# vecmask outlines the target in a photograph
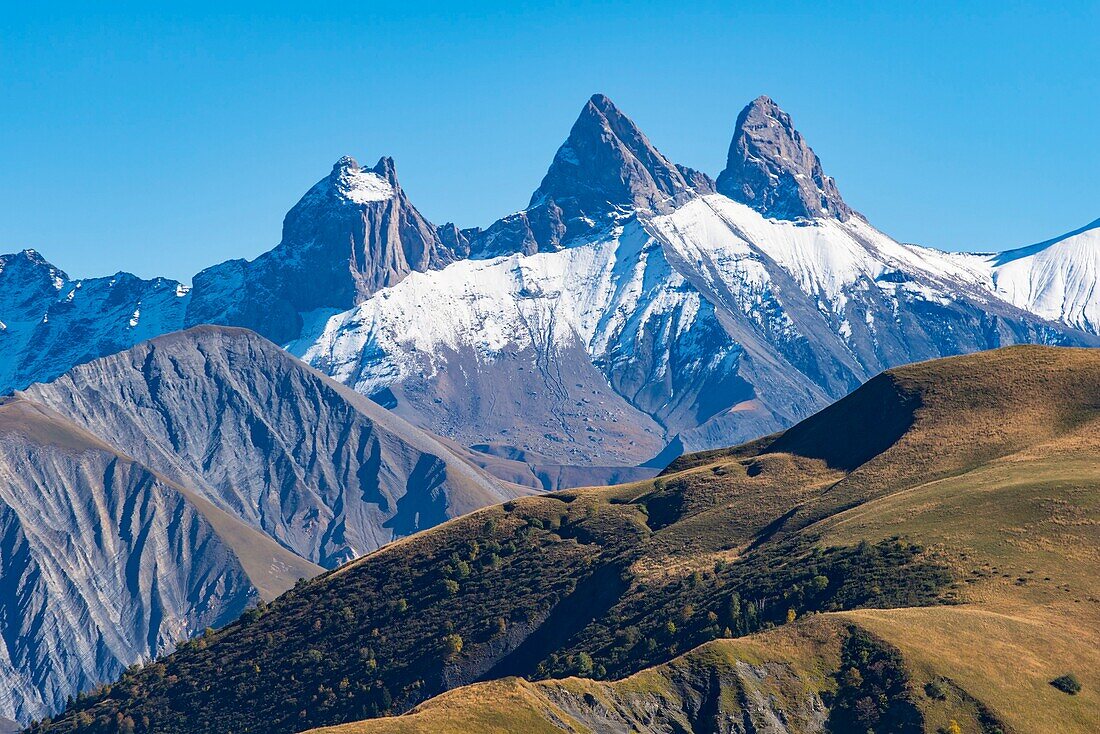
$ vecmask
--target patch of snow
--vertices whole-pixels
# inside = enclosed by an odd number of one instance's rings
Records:
[[[358,204],[387,200],[394,197],[394,189],[386,179],[372,171],[351,167],[342,170],[335,184],[335,192],[343,198]]]
[[[991,271],[992,290],[998,296],[1023,309],[1050,320],[1060,321],[1093,333],[1100,333],[1100,229],[1099,219],[1087,227],[1051,241],[1023,249],[984,257]]]

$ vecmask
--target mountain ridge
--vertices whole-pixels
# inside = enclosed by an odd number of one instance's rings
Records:
[[[328,568],[376,548],[393,537],[415,530],[420,512],[426,525],[516,495],[489,480],[437,442],[374,403],[321,375],[258,335],[241,328],[204,325],[154,338],[128,350],[77,367],[51,383],[33,385],[20,393],[50,407],[95,434],[111,440],[177,482],[191,485],[203,498],[271,536],[292,551]]]
[[[179,641],[235,620],[249,607],[270,601],[300,580],[422,528],[532,490],[493,481],[467,458],[365,398],[306,366],[275,345],[246,329],[206,325],[157,337],[127,350],[77,366],[51,383],[38,383],[0,400],[0,571],[5,590],[0,617],[0,681],[12,691],[0,693],[0,714],[25,721],[57,711],[68,700],[118,676],[125,668],[168,651]]]
[[[23,397],[7,397],[0,404],[0,456],[5,482],[0,497],[0,543],[3,547],[4,611],[0,625],[0,676],[6,692],[0,696],[0,712],[14,719],[29,719],[55,710],[80,691],[117,676],[130,664],[170,651],[179,639],[234,620],[248,605],[273,599],[304,576],[311,576],[320,570],[48,408]]]

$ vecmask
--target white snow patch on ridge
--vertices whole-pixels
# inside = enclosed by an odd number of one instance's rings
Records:
[[[342,170],[335,184],[335,189],[338,195],[350,201],[361,204],[389,199],[394,196],[394,189],[386,179],[372,171],[350,167]]]
[[[767,218],[751,208],[718,194],[694,199],[671,214],[651,220],[651,225],[690,263],[697,267],[712,286],[723,285],[748,313],[750,307],[774,296],[767,264],[768,260],[786,271],[803,291],[834,313],[842,316],[857,284],[874,282],[892,297],[899,289],[882,276],[901,272],[920,281],[900,289],[929,301],[945,304],[962,291],[979,298],[992,287],[988,268],[972,257],[901,244],[856,217],[844,222],[829,218],[795,222]]]
[[[994,293],[1016,306],[1050,320],[1059,321],[1093,333],[1100,333],[1100,289],[1097,285],[1100,274],[1100,219],[1085,227],[1060,238],[1029,247],[988,256],[971,256],[982,261],[987,268]]]

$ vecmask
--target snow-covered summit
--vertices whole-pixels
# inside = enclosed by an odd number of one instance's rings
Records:
[[[354,158],[345,155],[337,161],[329,178],[317,186],[329,185],[336,196],[357,204],[381,201],[392,198],[395,194],[395,189],[386,178],[373,170],[360,166]]]
[[[453,249],[441,239],[440,232],[417,211],[400,187],[393,160],[383,156],[373,168],[360,167],[353,157],[339,158],[329,175],[314,185],[285,216],[280,244],[252,261],[234,260],[218,265],[196,274],[187,323],[210,323],[248,327],[281,344],[297,338],[302,325],[301,314],[318,309],[345,310],[384,287],[396,284],[411,272],[441,267],[457,259]]]
[[[1100,218],[1085,226],[1056,238],[1033,245],[996,254],[964,256],[969,264],[983,274],[983,284],[999,297],[1023,309],[1050,320],[1064,323],[1095,334],[1100,331]]]

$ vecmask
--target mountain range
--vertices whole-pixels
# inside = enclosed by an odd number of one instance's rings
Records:
[[[766,96],[749,103],[735,123],[727,164],[716,180],[668,160],[610,100],[599,94],[588,101],[526,208],[483,229],[431,224],[419,213],[399,184],[391,158],[367,168],[345,157],[287,213],[279,246],[252,261],[232,260],[203,270],[189,286],[163,279],[143,280],[124,273],[108,278],[73,280],[30,250],[0,261],[0,338],[8,344],[0,365],[0,387],[21,388],[156,335],[207,322],[249,328],[416,425],[474,451],[476,462],[505,479],[543,489],[630,479],[651,474],[679,453],[728,445],[788,426],[837,399],[883,369],[914,361],[1018,343],[1097,345],[1100,295],[1095,291],[1100,221],[1051,241],[994,255],[947,253],[897,242],[875,229],[845,199],[789,116]]]
[[[555,495],[543,506],[521,497],[569,487],[624,484],[609,504],[642,504],[648,531],[627,523],[562,532],[550,514],[537,521],[563,539],[616,557],[589,579],[584,548],[549,553],[556,569],[517,567],[522,578],[550,596],[518,600],[483,652],[455,657],[438,671],[428,646],[440,637],[417,621],[396,648],[378,625],[379,643],[330,653],[378,667],[376,680],[331,679],[331,659],[310,681],[309,708],[339,689],[349,700],[293,721],[288,709],[263,720],[279,731],[404,710],[436,693],[513,673],[530,677],[576,672],[575,617],[595,613],[623,579],[625,559],[648,568],[688,562],[676,553],[637,557],[620,544],[683,521],[676,540],[693,549],[694,508],[713,500],[677,490],[704,463],[718,477],[730,470],[712,452],[799,425],[767,443],[737,450],[800,456],[739,523],[778,522],[790,493],[841,481],[897,441],[931,389],[890,393],[880,376],[843,404],[864,406],[839,424],[811,417],[883,371],[906,363],[1024,343],[1100,346],[1100,294],[1095,294],[1100,221],[1048,242],[997,254],[949,253],[896,242],[848,205],[789,116],[765,96],[752,101],[736,120],[726,166],[716,179],[672,162],[606,97],[596,94],[585,106],[526,208],[481,229],[432,224],[418,212],[399,184],[391,158],[368,168],[345,156],[286,215],[281,243],[253,261],[231,260],[197,273],[191,285],[130,275],[74,280],[32,250],[0,257],[0,469],[0,586],[0,715],[24,722],[60,711],[73,695],[78,718],[127,687],[89,698],[83,693],[183,644],[175,659],[200,661],[217,628],[266,615],[269,601],[323,598],[323,585],[294,586],[298,581],[369,558],[360,586],[402,571],[421,581],[368,614],[387,619],[414,594],[441,595],[486,564],[495,568],[522,543],[484,531],[498,549],[487,555],[451,544],[408,567],[404,556],[374,553],[388,544],[489,506],[555,507],[598,494]],[[944,600],[940,571],[921,565],[916,571],[935,588],[911,598],[876,576],[876,592],[836,608]],[[608,677],[663,663],[701,638],[673,636],[639,659],[596,662]],[[255,730],[262,707],[210,723],[212,730]],[[259,692],[269,693],[298,678],[267,659]],[[819,455],[830,443],[815,425],[848,437],[848,455]],[[251,651],[228,679],[243,692],[246,667],[259,665]],[[295,646],[318,629],[271,632]],[[200,700],[205,683],[193,678],[180,700]],[[146,716],[143,732],[165,729],[160,709]],[[286,660],[308,667],[314,653],[296,647]],[[453,523],[430,538],[451,538],[473,526]],[[801,460],[823,460],[833,473],[803,470]],[[906,566],[903,551],[884,546],[875,551]],[[586,498],[585,513],[619,512]],[[868,420],[882,430],[878,438],[860,435]],[[129,710],[102,725],[118,731]]]

